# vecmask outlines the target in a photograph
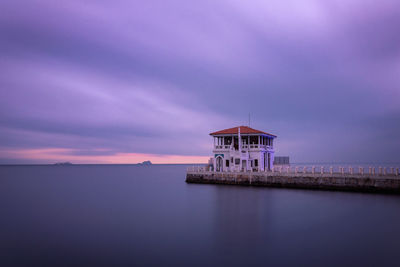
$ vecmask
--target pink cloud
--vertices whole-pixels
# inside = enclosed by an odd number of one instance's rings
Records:
[[[111,164],[131,164],[149,160],[153,163],[159,164],[198,163],[206,163],[209,157],[203,156],[168,155],[135,153],[117,153],[109,155],[74,155],[75,149],[55,148],[46,148],[42,149],[5,149],[1,151],[2,156],[10,159],[39,161],[45,163],[50,163],[68,161],[73,163],[88,164],[94,163]]]

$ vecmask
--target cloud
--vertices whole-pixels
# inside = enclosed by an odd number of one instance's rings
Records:
[[[152,163],[159,164],[179,164],[202,163],[207,162],[208,157],[204,156],[191,156],[173,155],[151,154],[129,153],[118,153],[108,154],[108,151],[99,150],[93,151],[88,154],[69,149],[57,148],[44,148],[40,149],[27,149],[3,150],[7,156],[7,158],[0,158],[0,162],[3,164],[10,164],[23,161],[38,164],[42,163],[72,162],[75,164],[135,164],[149,159]]]
[[[135,154],[208,156],[211,152],[209,132],[247,123],[248,112],[252,114],[252,126],[278,135],[276,154],[286,154],[298,161],[364,161],[400,159],[396,123],[398,119],[400,92],[400,44],[397,26],[400,22],[400,4],[396,1],[303,1],[203,1],[195,3],[176,0],[143,2],[119,1],[111,3],[95,1],[56,3],[52,1],[38,1],[22,5],[14,1],[3,1],[0,6],[4,14],[0,19],[0,66],[2,70],[0,77],[0,154],[5,159],[11,150],[25,151],[41,149],[68,149],[73,155],[87,153],[87,157]],[[373,154],[367,151],[372,139],[378,148]]]

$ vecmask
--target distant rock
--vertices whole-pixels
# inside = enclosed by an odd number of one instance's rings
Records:
[[[58,162],[53,165],[62,166],[74,165],[70,162]]]
[[[138,163],[138,165],[147,165],[145,166],[149,165],[152,165],[151,161],[143,161],[142,163]]]

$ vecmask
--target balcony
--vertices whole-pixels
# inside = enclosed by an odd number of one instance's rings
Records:
[[[244,144],[237,150],[251,150],[249,151],[256,150],[273,150],[273,146],[254,144]],[[231,148],[231,145],[216,145],[215,147],[214,145],[214,150],[219,150],[217,151],[226,150],[234,150],[236,149],[232,146]]]
[[[244,144],[246,145],[242,145],[242,149],[256,150],[260,149],[271,150],[274,148],[271,146],[255,144]]]
[[[229,150],[230,149],[230,145],[216,145],[215,147],[214,145],[214,150]]]

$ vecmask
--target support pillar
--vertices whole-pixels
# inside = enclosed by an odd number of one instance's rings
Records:
[[[216,160],[217,159],[213,158],[213,172],[216,172]]]

